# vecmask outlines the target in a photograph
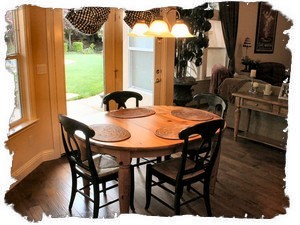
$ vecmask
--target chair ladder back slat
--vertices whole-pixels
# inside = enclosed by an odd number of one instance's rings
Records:
[[[103,104],[105,105],[105,109],[106,111],[110,111],[109,104],[109,102],[113,100],[117,105],[117,109],[123,108],[127,108],[126,103],[128,99],[133,98],[135,99],[135,106],[138,107],[139,107],[139,100],[140,102],[143,98],[142,95],[137,92],[131,91],[114,91],[116,92],[107,93],[103,99]]]
[[[196,103],[197,105],[196,107],[200,109],[201,108],[202,108],[201,104],[205,103],[209,106],[208,107],[206,110],[215,113],[213,114],[218,114],[221,118],[225,119],[226,114],[228,106],[227,102],[220,96],[216,94],[208,93],[200,93],[195,95],[194,95],[193,99]]]

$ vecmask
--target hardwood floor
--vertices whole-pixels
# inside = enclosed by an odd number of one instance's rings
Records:
[[[236,218],[272,218],[286,213],[286,208],[289,207],[289,200],[285,193],[285,152],[277,149],[253,142],[241,139],[236,142],[233,141],[233,130],[227,129],[224,134],[218,177],[214,193],[211,197],[211,202],[213,215],[217,217]],[[67,158],[63,157],[56,160],[45,162],[41,165],[6,194],[5,199],[6,203],[13,203],[15,211],[23,216],[27,216],[27,221],[41,221],[43,213],[54,218],[59,218],[68,216],[83,217],[91,217],[93,204],[85,200],[81,195],[77,193],[71,214],[68,209],[71,186],[71,179]],[[145,197],[144,185],[145,179],[145,165],[135,170],[135,205],[137,214],[161,216],[173,216],[173,212],[153,199],[148,211],[144,211]],[[206,212],[203,200],[198,201],[182,207],[182,214],[189,214],[202,216],[206,216]],[[113,218],[119,214],[118,202],[99,210],[99,218]],[[117,189],[108,192],[107,198],[118,195]],[[161,197],[167,200],[172,200],[170,195],[163,193],[158,193]],[[105,200],[101,194],[101,202]]]

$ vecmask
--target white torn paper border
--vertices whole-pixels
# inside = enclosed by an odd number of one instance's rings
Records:
[[[287,210],[287,214],[275,218],[270,220],[231,219],[191,217],[185,216],[168,218],[148,217],[137,215],[123,215],[115,220],[106,220],[105,223],[134,224],[139,224],[145,222],[153,223],[180,224],[184,223],[193,224],[251,224],[255,223],[260,224],[294,224],[294,221],[299,221],[300,203],[300,198],[298,193],[300,189],[299,184],[299,176],[297,172],[300,171],[299,166],[299,141],[297,141],[298,126],[299,114],[299,98],[300,74],[298,74],[298,69],[300,62],[299,51],[299,29],[299,10],[296,4],[296,0],[291,1],[281,0],[268,1],[278,10],[289,17],[293,21],[293,25],[289,33],[291,37],[287,46],[292,52],[292,77],[290,85],[289,110],[288,120],[289,124],[288,147],[286,168],[287,176],[286,180],[287,184],[287,191],[290,201],[290,205]],[[0,135],[1,139],[0,143],[1,185],[1,205],[0,214],[2,217],[3,223],[8,224],[22,223],[26,224],[29,223],[4,202],[4,196],[10,185],[13,181],[10,177],[11,159],[12,155],[9,155],[9,151],[5,148],[4,142],[7,140],[8,123],[10,115],[13,109],[14,102],[13,86],[14,84],[12,78],[8,76],[5,70],[5,59],[6,45],[4,41],[5,23],[4,16],[6,11],[13,8],[18,5],[29,4],[45,7],[56,8],[79,8],[83,6],[98,6],[96,5],[139,10],[174,5],[190,8],[204,3],[204,1],[174,0],[142,0],[138,1],[134,0],[84,0],[78,1],[74,0],[70,1],[64,0],[57,1],[35,0],[18,0],[20,1],[11,0],[9,1],[2,1],[0,15],[0,29],[2,36],[0,43],[1,58],[0,63],[1,74],[0,85],[1,114],[0,121]],[[84,222],[84,224],[105,222],[102,220],[94,220],[73,218],[61,219],[52,219],[45,216],[41,224],[62,224],[71,224]]]

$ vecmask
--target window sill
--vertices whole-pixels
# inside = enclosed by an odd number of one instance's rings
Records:
[[[8,134],[8,138],[12,138],[17,135],[23,132],[33,126],[38,120],[39,119],[32,119],[34,120],[30,120],[16,126],[10,129],[9,130]]]

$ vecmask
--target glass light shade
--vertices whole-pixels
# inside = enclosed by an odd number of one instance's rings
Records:
[[[149,32],[148,30],[145,34],[146,36],[163,37],[175,37],[170,33],[168,25],[162,18],[156,18],[150,25]]]
[[[160,20],[156,20],[151,23],[149,30],[151,32],[160,33],[164,33],[169,32],[169,29],[167,23],[165,21],[158,19]]]
[[[148,25],[144,22],[146,21],[138,21],[134,26],[130,33],[129,32],[129,36],[139,37],[144,36],[145,36],[145,34],[149,29]]]
[[[186,25],[182,20],[177,20],[173,27],[172,26],[171,34],[176,37],[181,38],[185,38],[194,37],[189,31],[187,26]]]

